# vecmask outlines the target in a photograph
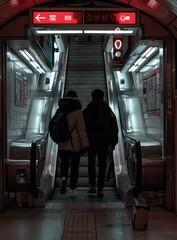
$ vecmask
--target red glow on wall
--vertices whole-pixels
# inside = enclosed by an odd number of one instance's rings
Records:
[[[82,15],[83,16],[82,12],[47,12],[48,11],[44,12],[38,11],[40,12],[33,12],[33,24],[81,24],[83,21]]]
[[[10,8],[14,8],[20,5],[20,2],[17,0],[10,0],[9,2]]]

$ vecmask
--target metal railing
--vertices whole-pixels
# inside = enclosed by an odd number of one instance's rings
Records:
[[[125,157],[127,161],[128,173],[131,183],[134,187],[134,196],[136,197],[141,193],[142,185],[142,166],[141,149],[140,140],[129,137],[125,137],[127,138],[124,138],[125,149],[126,149],[125,153]]]

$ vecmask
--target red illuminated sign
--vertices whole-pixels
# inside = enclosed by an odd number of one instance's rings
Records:
[[[34,11],[33,14],[33,24],[42,24],[40,25],[47,24],[82,24],[83,22],[83,13],[79,11],[73,12],[59,12],[53,11],[55,12],[43,11]]]
[[[31,19],[30,17],[31,24],[36,25],[61,25],[59,24],[68,25],[72,25],[83,24],[87,25],[94,24],[98,24],[102,25],[107,24],[112,24],[128,26],[134,26],[139,24],[139,15],[137,11],[135,10],[130,10],[130,11],[122,9],[115,11],[110,11],[100,10],[99,8],[99,11],[95,10],[79,10],[73,11],[69,9],[61,10],[63,9],[45,9],[45,11],[41,10],[37,8],[38,9],[31,9]]]
[[[84,12],[84,23],[87,24],[113,24],[130,25],[136,25],[137,23],[137,13],[135,12],[122,12],[104,11],[88,11]]]

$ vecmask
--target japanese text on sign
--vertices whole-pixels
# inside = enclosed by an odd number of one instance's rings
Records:
[[[136,12],[115,12],[109,11],[111,12],[104,11],[106,12],[99,11],[101,12],[88,11],[90,12],[85,12],[84,19],[84,23],[87,24],[120,24],[124,25],[133,24],[133,25],[137,24],[136,16]]]

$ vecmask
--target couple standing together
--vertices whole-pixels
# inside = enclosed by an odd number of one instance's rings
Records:
[[[61,163],[61,176],[60,193],[63,194],[66,192],[69,165],[71,170],[70,179],[70,197],[76,197],[76,192],[79,170],[80,156],[83,156],[87,151],[88,157],[88,169],[89,183],[90,187],[87,193],[97,193],[98,197],[104,197],[103,191],[105,178],[106,166],[107,152],[110,147],[114,151],[115,146],[118,142],[118,128],[116,118],[110,107],[108,105],[104,100],[104,92],[100,89],[94,89],[91,94],[92,99],[86,108],[82,111],[82,106],[76,92],[71,90],[66,93],[64,97],[60,99],[58,104],[60,112],[67,113],[67,118],[69,129],[73,129],[71,133],[71,139],[65,142],[58,143],[59,151],[59,155]],[[98,165],[99,169],[98,174],[98,181],[96,184],[96,170],[95,165],[96,161],[96,157],[98,157]]]

